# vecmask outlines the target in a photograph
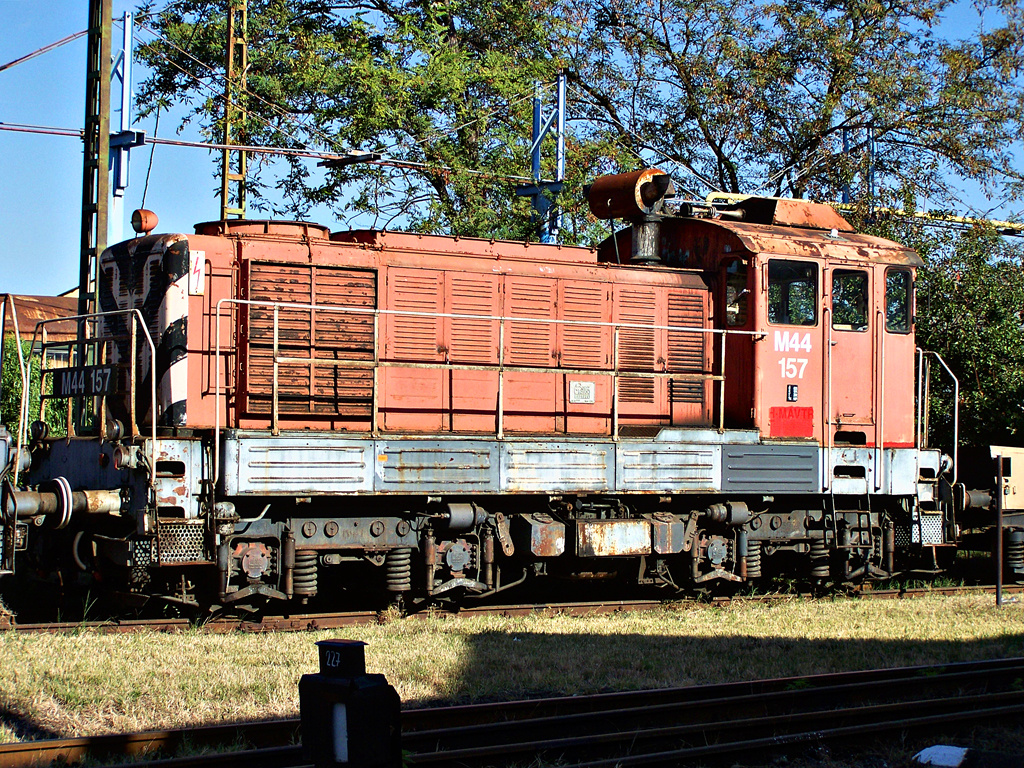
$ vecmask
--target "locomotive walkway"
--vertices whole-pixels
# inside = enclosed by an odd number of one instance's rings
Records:
[[[551,763],[567,766],[648,766],[749,759],[769,761],[776,755],[857,742],[868,736],[876,746],[885,735],[941,732],[972,723],[1019,722],[1024,715],[1024,659],[1014,659],[844,673],[705,686],[411,710],[402,713],[403,748],[407,765],[468,766]],[[305,765],[297,742],[297,719],[162,732],[0,745],[0,764],[16,768],[59,762],[70,765],[87,760],[159,766],[166,768],[288,768]],[[138,762],[140,754],[173,754],[186,744],[193,750],[214,750],[206,755]],[[225,744],[248,745],[244,751],[225,752]]]

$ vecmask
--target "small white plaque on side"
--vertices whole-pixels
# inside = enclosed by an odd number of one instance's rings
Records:
[[[335,703],[333,706],[333,733],[334,753],[335,761],[339,763],[345,763],[349,762],[348,738],[347,729],[347,709],[345,703]]]

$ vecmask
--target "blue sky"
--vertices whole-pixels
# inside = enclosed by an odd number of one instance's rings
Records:
[[[82,143],[76,138],[0,131],[0,291],[27,294],[55,294],[77,286],[81,219],[82,171]],[[0,73],[0,122],[79,129],[84,122],[85,37]],[[218,159],[202,149],[156,146],[145,206],[160,215],[160,231],[190,231],[193,223],[219,218],[218,185],[212,174]],[[85,0],[0,0],[0,65],[86,28],[88,4]],[[133,150],[130,183],[125,206],[126,216],[140,205],[151,147]],[[956,37],[975,28],[977,17],[964,0],[949,13],[942,31]],[[114,0],[114,21],[133,7],[133,2]],[[163,117],[159,136],[173,137],[173,120]],[[134,127],[153,135],[152,118]],[[992,213],[1000,217],[1014,214],[1014,206]],[[979,195],[972,201],[981,210],[989,207]],[[113,86],[112,101],[119,102],[117,85]],[[119,49],[120,32],[115,30],[115,51]],[[144,74],[136,67],[135,81]]]

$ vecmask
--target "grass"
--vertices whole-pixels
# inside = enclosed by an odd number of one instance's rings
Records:
[[[1024,655],[1024,606],[1013,603],[997,609],[991,596],[926,597],[910,600],[822,600],[784,599],[758,604],[736,603],[722,607],[689,603],[648,612],[586,617],[551,615],[457,619],[440,616],[325,632],[213,635],[197,630],[174,634],[105,635],[86,630],[71,635],[0,635],[0,741],[52,736],[81,736],[298,715],[297,681],[302,674],[316,671],[315,641],[333,636],[365,640],[368,671],[384,673],[408,706],[672,686]]]

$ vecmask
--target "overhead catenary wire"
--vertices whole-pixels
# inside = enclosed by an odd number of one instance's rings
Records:
[[[40,48],[30,53],[4,64],[0,65],[0,72],[62,46],[88,34],[88,30],[83,30],[67,36],[55,42]]]
[[[257,154],[301,157],[322,160],[332,160],[348,157],[343,154],[319,152],[308,150],[277,147],[212,143],[162,138],[146,136],[143,141],[147,144],[153,144],[219,150],[244,151]],[[423,162],[388,158],[382,158],[375,160],[366,160],[363,164],[400,168],[424,170],[452,173],[464,173],[484,178],[532,183],[532,177],[502,174],[472,169],[463,169]],[[82,138],[83,133],[82,129],[74,129],[22,124],[0,123],[1,130]]]

